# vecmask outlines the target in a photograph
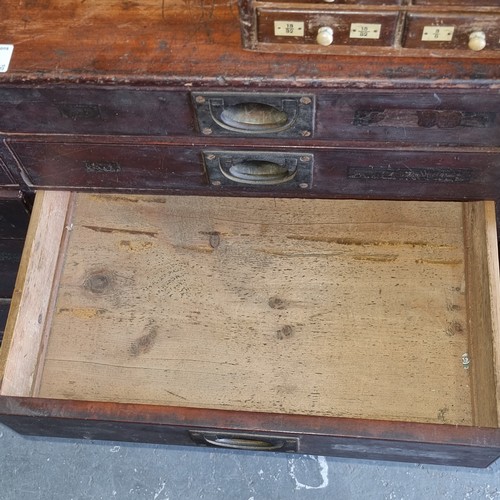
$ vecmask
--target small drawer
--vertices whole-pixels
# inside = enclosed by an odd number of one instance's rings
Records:
[[[93,141],[85,143],[79,142],[56,142],[49,140],[28,141],[14,140],[9,142],[9,146],[18,161],[27,181],[36,187],[86,188],[119,189],[123,188],[145,190],[164,190],[181,186],[186,188],[206,185],[206,180],[200,155],[192,148],[172,147],[164,145],[104,144]]]
[[[224,447],[477,466],[485,466],[500,456],[499,395],[500,338],[498,329],[499,277],[494,202],[412,202],[75,194],[54,191],[38,193],[0,357],[0,420],[22,433]]]
[[[342,47],[391,47],[394,43],[399,12],[355,11],[324,10],[320,8],[316,10],[286,9],[261,7],[257,9],[258,27],[258,43],[314,45],[333,48]],[[321,36],[322,30],[328,30],[329,36]]]
[[[449,49],[464,53],[471,52],[478,52],[492,50],[500,50],[500,26],[498,14],[465,14],[461,13],[451,14],[437,12],[432,14],[421,14],[413,13],[408,15],[406,27],[406,36],[403,43],[403,48],[438,49]]]

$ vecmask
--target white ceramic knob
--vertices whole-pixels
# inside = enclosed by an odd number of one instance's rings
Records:
[[[320,27],[317,33],[316,40],[318,44],[324,46],[328,46],[332,44],[333,42],[333,29],[329,27]]]
[[[486,46],[486,36],[484,32],[480,31],[474,31],[476,32],[472,32],[469,36],[469,41],[468,45],[471,50],[475,51],[479,51],[483,50]]]

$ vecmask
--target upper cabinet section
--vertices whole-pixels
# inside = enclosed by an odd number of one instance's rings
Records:
[[[315,53],[334,55],[447,58],[451,57],[470,58],[498,58],[500,51],[500,2],[496,0],[480,0],[476,2],[461,0],[440,1],[424,0],[407,1],[371,0],[331,0],[284,3],[280,0],[268,2],[240,0],[241,17],[245,22],[242,26],[244,45],[249,49],[274,52]]]
[[[123,86],[174,87],[187,90],[204,88],[241,89],[255,88],[266,89],[286,88],[297,94],[304,87],[340,88],[442,87],[463,83],[483,87],[497,81],[500,75],[500,1],[486,0],[471,1],[391,0],[279,1],[236,0],[143,0],[136,2],[117,0],[3,0],[0,24],[0,83],[47,85],[87,84]]]

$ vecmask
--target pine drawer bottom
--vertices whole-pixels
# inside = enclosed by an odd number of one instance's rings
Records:
[[[210,446],[449,464],[484,467],[500,456],[499,402],[500,339],[498,331],[499,281],[495,211],[493,202],[421,202],[232,198],[76,194],[56,192],[38,192],[0,356],[0,421],[24,434]]]

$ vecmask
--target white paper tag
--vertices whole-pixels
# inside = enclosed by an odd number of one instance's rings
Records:
[[[1,45],[0,43],[0,73],[4,73],[8,70],[10,62],[14,48],[14,45]]]

